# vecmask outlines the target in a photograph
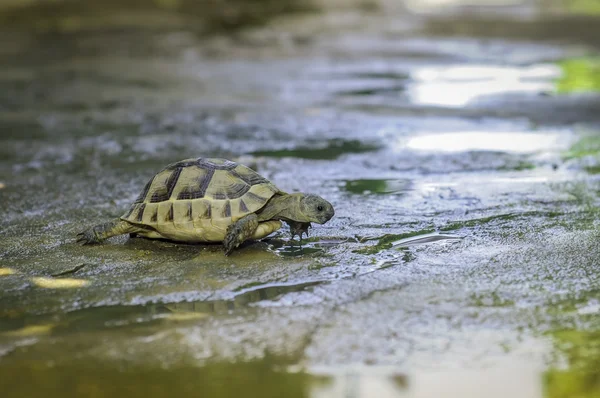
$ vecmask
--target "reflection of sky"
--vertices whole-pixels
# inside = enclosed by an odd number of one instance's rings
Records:
[[[550,64],[527,67],[505,67],[480,65],[462,66],[430,67],[421,68],[412,74],[413,83],[409,90],[411,101],[417,104],[450,107],[462,107],[482,96],[498,94],[521,93],[535,93],[554,91],[554,80],[560,77],[560,67]]]
[[[517,6],[525,6],[529,3],[534,3],[527,0],[403,0],[403,4],[410,10],[414,12],[431,12],[440,11],[440,9],[455,7],[487,7],[494,6],[498,7]]]
[[[380,366],[337,368],[335,373],[327,372],[328,368],[321,369],[322,376],[326,376],[311,384],[309,398],[346,398],[350,397],[361,398],[436,398],[440,397],[461,398],[506,398],[539,398],[543,396],[542,375],[539,369],[516,359],[511,358],[503,361],[501,365],[480,370],[461,369],[459,364],[455,370],[421,371],[406,375],[402,374],[392,367]]]
[[[559,148],[559,143],[560,135],[556,133],[499,132],[487,131],[480,132],[462,132],[435,134],[416,136],[398,144],[398,149],[406,148],[419,151],[444,152],[487,151],[522,153],[533,153],[547,151]]]

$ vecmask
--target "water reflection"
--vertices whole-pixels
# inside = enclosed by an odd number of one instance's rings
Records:
[[[477,6],[506,8],[510,7],[531,5],[534,3],[527,0],[490,0],[486,1],[468,0],[404,0],[403,3],[410,11],[418,13],[438,13],[452,8],[459,9],[462,7],[477,7]]]
[[[152,326],[168,321],[194,320],[202,319],[210,315],[228,314],[234,311],[242,310],[257,302],[268,300],[277,300],[284,294],[303,291],[320,283],[318,280],[296,284],[292,283],[257,283],[240,287],[230,300],[212,300],[189,302],[165,303],[153,303],[145,305],[119,305],[87,308],[62,314],[4,318],[0,318],[0,337],[18,338],[36,334],[49,334],[58,335],[68,333],[127,327],[128,329]]]
[[[392,242],[392,247],[397,247],[395,246],[403,247],[423,244],[435,242],[446,241],[457,241],[462,239],[462,237],[456,235],[448,234],[443,234],[436,232],[433,233],[418,235],[402,239]]]
[[[338,398],[481,398],[522,398],[597,397],[600,390],[597,382],[598,372],[582,377],[575,373],[565,372],[559,377],[555,374],[542,373],[537,369],[516,363],[490,369],[443,371],[424,371],[405,374],[391,367],[379,366],[361,366],[337,370],[333,372],[328,369],[294,369],[290,359],[268,356],[262,359],[251,361],[215,362],[200,366],[182,364],[175,368],[154,367],[149,365],[126,366],[116,363],[94,361],[78,359],[58,366],[47,363],[18,362],[9,366],[0,362],[0,389],[5,397],[29,397],[38,396],[43,392],[44,396],[65,398],[86,396],[103,397],[127,396],[148,398],[169,396],[178,397],[200,397],[219,398],[234,397],[263,398],[267,397]],[[572,389],[566,386],[578,380],[582,389]]]
[[[127,366],[123,364],[84,360],[74,360],[65,365],[57,366],[42,362],[34,364],[30,362],[21,362],[8,366],[0,364],[0,389],[4,398],[45,396],[50,398],[57,397],[126,397],[130,398],[177,397],[199,397],[213,398],[238,397],[259,398],[274,397],[305,398],[310,396],[311,377],[304,372],[292,373],[279,370],[286,364],[285,359],[267,358],[263,360],[249,362],[217,363],[199,367],[184,364],[174,369],[149,366]]]
[[[323,373],[323,382],[319,383],[313,383],[310,387],[310,398],[359,398],[366,397],[391,398],[409,396],[409,383],[406,375],[396,371],[392,368],[372,366],[374,367],[362,367],[340,372],[339,370],[334,374]]]
[[[401,397],[412,398],[436,398],[440,397],[459,398],[537,398],[598,397],[600,392],[600,371],[588,372],[564,371],[560,372],[548,371],[544,372],[534,366],[526,365],[519,360],[509,360],[508,363],[492,368],[476,370],[446,370],[410,372],[406,374],[399,372],[392,367],[374,366],[365,366],[334,373],[323,373],[325,382],[317,383],[313,381],[308,391],[311,398],[368,398],[372,397],[383,398]]]
[[[447,107],[463,107],[482,96],[515,93],[527,93],[536,94],[554,91],[554,80],[560,77],[561,71],[557,65],[548,64],[528,67],[468,66],[425,67],[415,71],[412,76],[414,82],[409,89],[409,95],[412,101],[417,104]]]
[[[420,151],[451,152],[478,151],[510,152],[515,153],[532,153],[559,149],[561,136],[557,133],[506,132],[481,131],[483,132],[461,132],[436,134],[416,136],[406,141],[399,142],[396,146],[398,149],[407,148]]]

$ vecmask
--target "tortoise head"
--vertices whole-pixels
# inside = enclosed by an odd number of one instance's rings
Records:
[[[300,210],[308,222],[314,222],[319,224],[323,224],[330,220],[335,215],[334,209],[331,203],[319,196],[310,194],[303,195],[300,201]]]

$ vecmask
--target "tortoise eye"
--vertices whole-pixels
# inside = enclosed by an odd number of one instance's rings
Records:
[[[318,211],[323,211],[324,209],[322,205],[318,205],[317,208]]]

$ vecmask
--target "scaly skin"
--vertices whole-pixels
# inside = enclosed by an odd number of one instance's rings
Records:
[[[304,233],[307,237],[309,236],[308,229],[312,227],[310,222],[307,223],[291,221],[286,221],[290,228],[291,236],[292,240],[297,234],[299,237],[301,243]]]
[[[140,231],[141,229],[124,220],[119,219],[115,219],[105,223],[97,225],[77,235],[77,242],[83,242],[83,245],[99,243],[113,236],[129,233],[134,233]]]
[[[244,241],[252,237],[260,222],[272,220],[280,220],[286,222],[290,227],[293,239],[298,234],[301,242],[303,234],[308,235],[308,230],[311,226],[311,222],[316,222],[322,224],[326,222],[335,214],[331,204],[318,196],[299,193],[294,194],[282,194],[274,196],[257,214],[251,214],[239,220],[228,228],[226,237],[223,243],[225,248],[225,254],[227,255]]]
[[[272,197],[269,201],[257,214],[259,218],[259,222],[270,220],[280,220],[288,222],[293,222],[305,224],[312,222],[323,224],[329,220],[335,214],[332,205],[324,199],[315,195],[299,193],[293,194],[283,194]],[[302,225],[303,230],[306,230],[306,225]],[[317,206],[322,210],[317,210]]]
[[[229,255],[233,250],[246,240],[252,237],[259,224],[257,215],[253,213],[242,218],[228,227],[226,236],[223,242],[225,251],[225,255]]]

